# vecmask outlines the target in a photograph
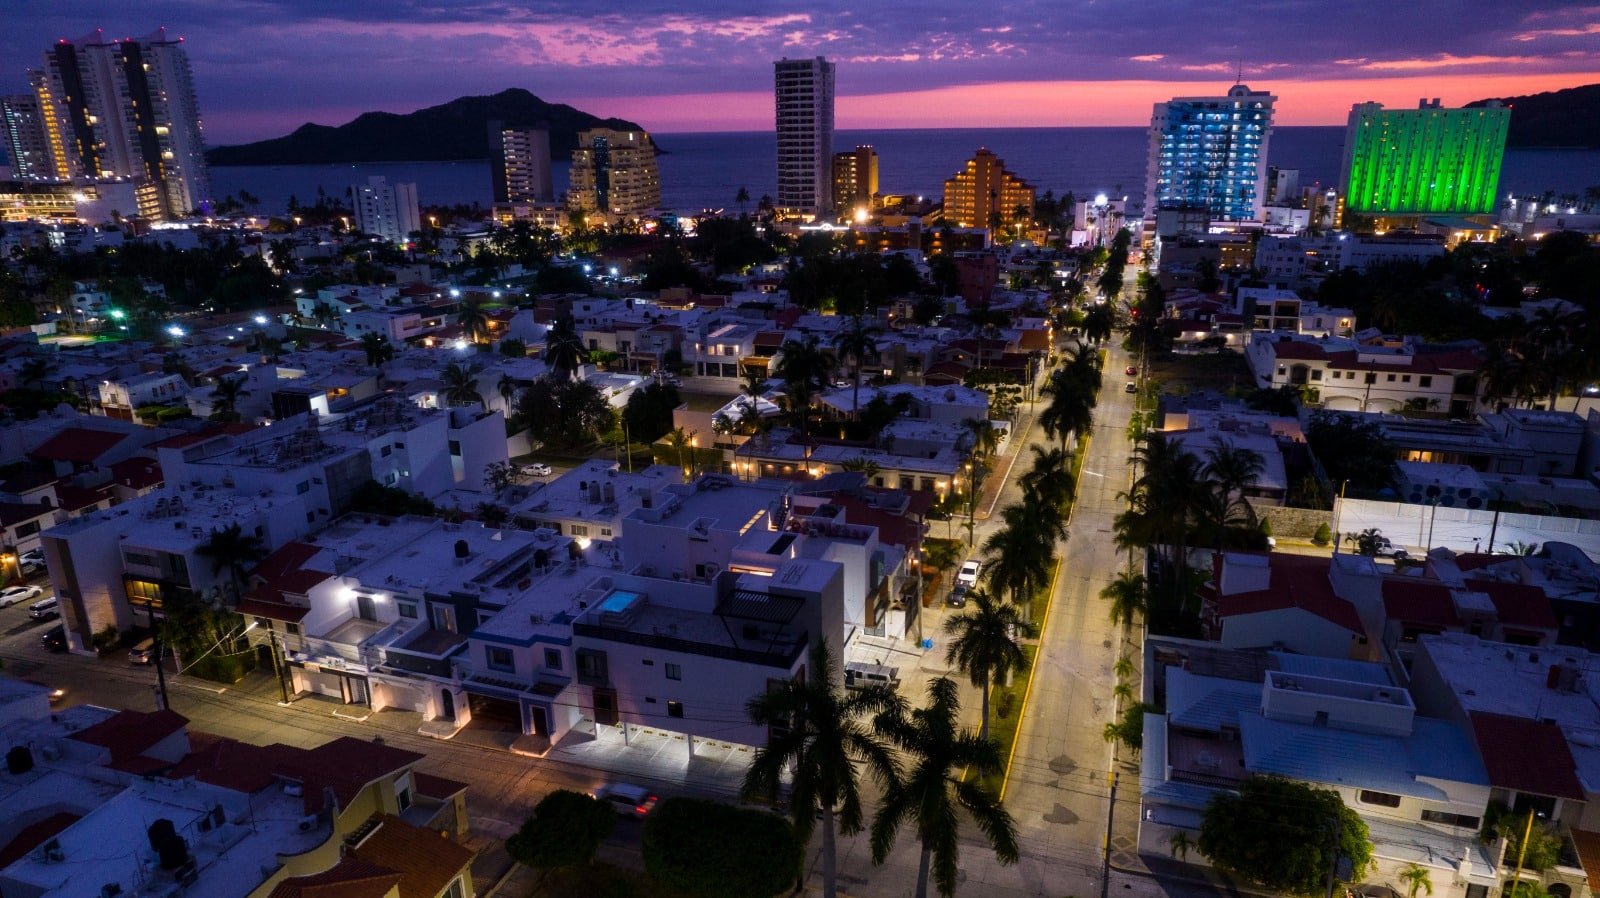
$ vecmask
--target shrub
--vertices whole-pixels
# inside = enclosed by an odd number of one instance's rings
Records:
[[[116,625],[113,623],[94,633],[91,639],[91,643],[96,652],[101,655],[105,655],[116,649],[121,643],[121,636]]]
[[[557,790],[541,800],[520,830],[507,841],[506,848],[512,858],[530,867],[545,869],[581,866],[591,861],[599,845],[615,827],[616,815],[612,809],[589,795],[568,790]]]
[[[1313,543],[1318,546],[1326,546],[1331,542],[1332,536],[1330,526],[1325,522],[1321,522],[1317,527],[1312,537]]]
[[[661,883],[674,891],[706,898],[741,898],[776,895],[792,887],[801,870],[802,852],[789,822],[776,814],[727,806],[716,802],[673,797],[661,803],[647,819],[643,830],[642,851],[647,871]]]

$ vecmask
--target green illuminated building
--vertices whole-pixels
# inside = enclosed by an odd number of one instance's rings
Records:
[[[1343,157],[1342,178],[1347,213],[1372,215],[1447,214],[1483,214],[1493,212],[1511,109],[1494,104],[1481,108],[1444,109],[1436,99],[1422,102],[1417,109],[1387,110],[1375,102],[1356,104],[1350,113]]]

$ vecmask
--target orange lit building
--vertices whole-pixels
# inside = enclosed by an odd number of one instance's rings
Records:
[[[946,221],[959,227],[995,228],[1003,225],[1032,221],[1036,189],[1006,169],[1002,160],[986,148],[980,148],[972,159],[968,160],[963,171],[945,182],[944,217]]]
[[[833,195],[838,215],[842,218],[849,218],[858,210],[875,208],[879,182],[879,161],[877,152],[870,146],[857,146],[854,150],[834,154],[832,163]]]

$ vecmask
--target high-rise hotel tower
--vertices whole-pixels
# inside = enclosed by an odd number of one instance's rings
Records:
[[[820,56],[813,59],[797,60],[786,59],[775,62],[775,90],[778,188],[775,202],[780,209],[802,214],[825,214],[833,210],[832,185],[835,66]]]
[[[1211,220],[1230,221],[1260,220],[1264,203],[1267,153],[1276,96],[1237,83],[1223,96],[1180,97],[1155,105],[1151,125],[1145,216],[1153,219],[1160,208],[1204,209]]]

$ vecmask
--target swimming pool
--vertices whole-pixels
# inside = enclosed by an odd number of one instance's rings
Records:
[[[636,592],[624,590],[614,590],[601,601],[599,608],[602,612],[619,614],[627,611],[641,596]]]

